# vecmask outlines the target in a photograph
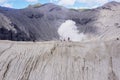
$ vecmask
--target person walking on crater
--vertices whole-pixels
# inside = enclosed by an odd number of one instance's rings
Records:
[[[119,40],[119,38],[116,39]]]
[[[68,41],[70,41],[70,37],[68,37]]]

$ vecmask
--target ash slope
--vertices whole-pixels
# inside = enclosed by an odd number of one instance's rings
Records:
[[[67,20],[72,20],[76,22],[77,29],[78,29],[80,33],[84,33],[87,37],[87,40],[93,39],[98,40],[108,40],[114,38],[119,37],[120,33],[120,3],[116,2],[111,2],[95,9],[80,10],[68,9],[57,5],[51,4],[52,3],[42,5],[38,7],[28,7],[24,9],[14,9],[2,7],[0,7],[0,39],[3,40],[7,40],[26,41],[36,40],[40,41],[57,40],[59,40],[60,37],[57,31],[61,24]]]
[[[0,76],[1,80],[120,80],[120,41],[112,40],[111,41],[89,42],[85,43],[65,42],[35,42],[37,43],[29,42],[24,42],[4,41],[0,41]]]

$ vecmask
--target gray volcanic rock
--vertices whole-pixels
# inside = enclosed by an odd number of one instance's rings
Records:
[[[64,7],[55,5],[51,3],[46,4],[37,6],[37,7],[29,7],[22,9],[14,9],[2,7],[0,7],[0,39],[5,40],[27,41],[37,40],[38,41],[57,40],[61,39],[57,31],[61,24],[67,20],[72,20],[76,22],[77,29],[79,30],[79,33],[83,33],[87,36],[87,40],[108,40],[114,38],[119,37],[120,33],[120,16],[119,18],[120,10],[120,3],[116,2],[111,2],[95,9],[82,10],[78,10],[68,9]]]

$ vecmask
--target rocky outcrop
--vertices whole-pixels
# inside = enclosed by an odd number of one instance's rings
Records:
[[[120,41],[118,40],[111,40],[113,41],[95,42],[87,42],[83,43],[77,42],[32,42],[16,42],[4,41],[0,41],[0,80],[120,80],[120,62],[119,64],[120,58]]]

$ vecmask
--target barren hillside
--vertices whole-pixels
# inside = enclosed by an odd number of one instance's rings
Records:
[[[60,40],[60,35],[58,32],[59,29],[61,25],[65,23],[68,20],[73,20],[71,21],[75,22],[75,26],[77,27],[78,33],[81,33],[85,35],[86,36],[86,40],[109,40],[115,38],[120,37],[120,3],[118,2],[113,1],[94,9],[77,10],[73,9],[68,9],[64,7],[53,4],[50,3],[41,5],[39,4],[30,6],[26,8],[22,9],[15,9],[3,7],[0,7],[0,39],[3,40],[25,41],[33,41],[31,40],[43,41]],[[66,32],[69,31],[69,25],[67,30],[65,30]]]
[[[96,42],[87,42],[83,43],[77,42],[37,42],[34,43],[32,42],[18,42],[4,41],[0,41],[0,80],[120,80],[120,41],[118,40],[110,40],[112,41]]]

